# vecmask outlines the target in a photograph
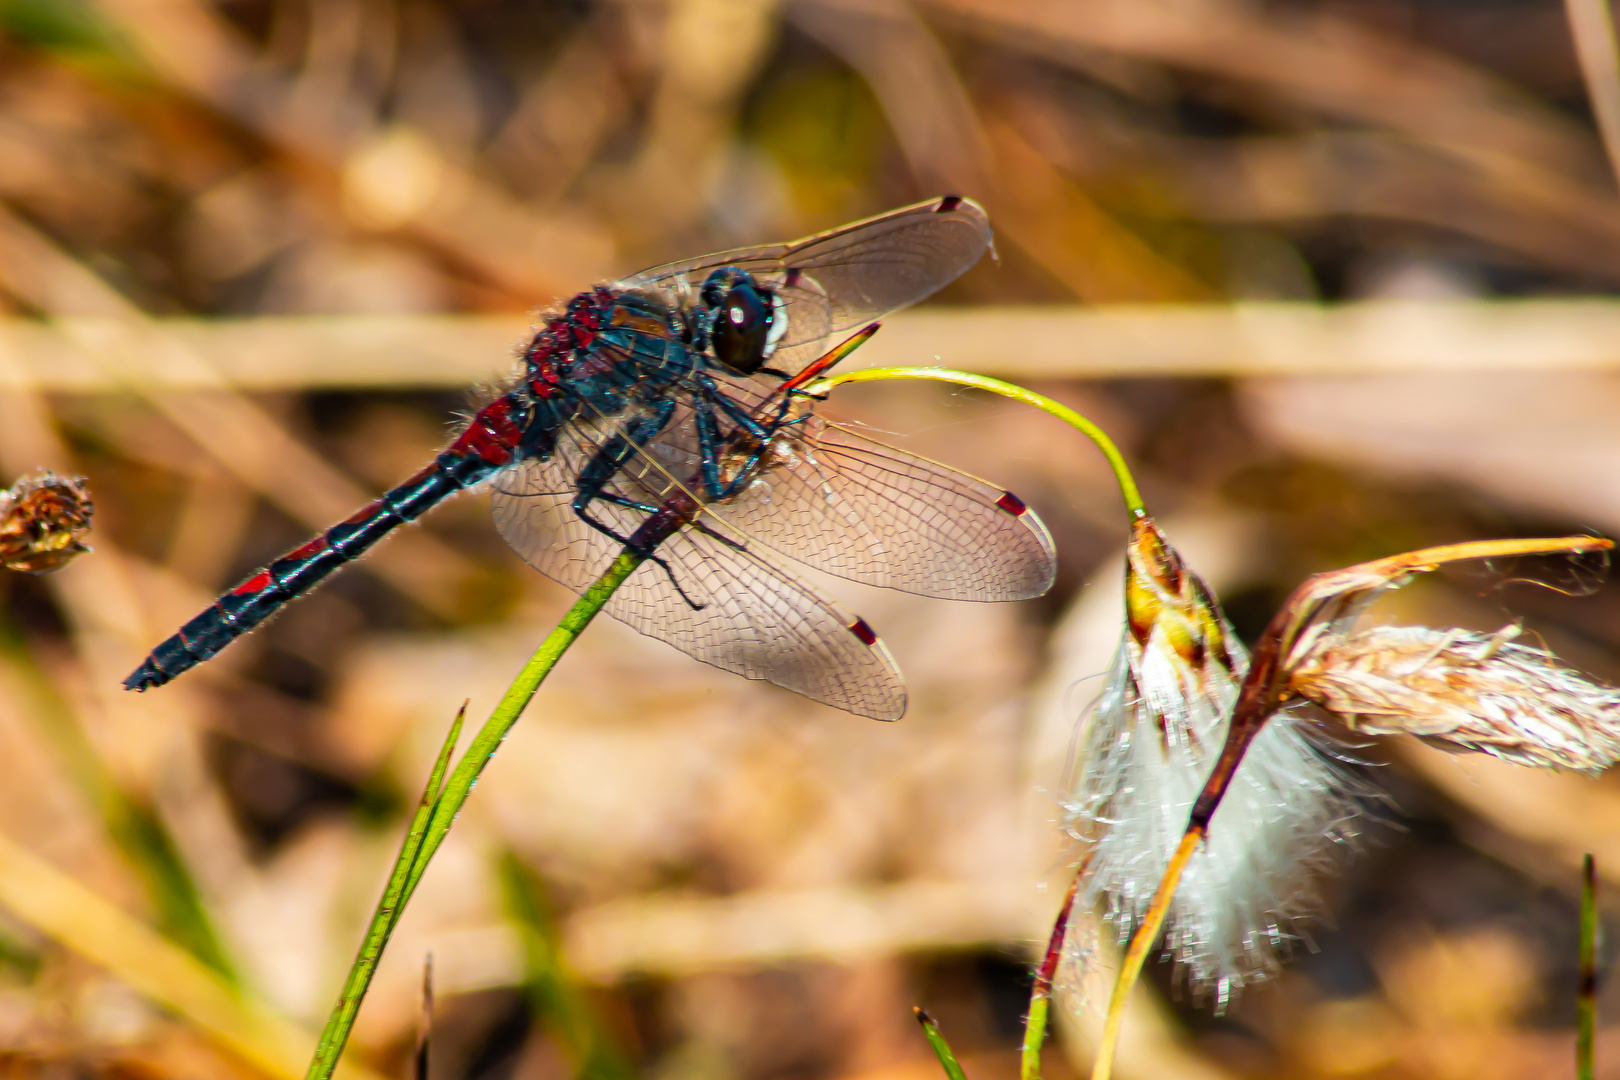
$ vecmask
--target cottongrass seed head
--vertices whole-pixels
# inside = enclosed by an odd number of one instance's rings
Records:
[[[1620,691],[1597,683],[1559,663],[1549,652],[1511,642],[1516,626],[1493,635],[1413,626],[1378,626],[1348,634],[1323,636],[1289,668],[1289,687],[1295,694],[1317,704],[1353,731],[1372,735],[1411,734],[1449,749],[1485,752],[1522,765],[1560,767],[1597,773],[1620,759]]]
[[[1064,828],[1077,840],[1081,880],[1065,942],[1071,988],[1090,968],[1089,918],[1099,908],[1123,943],[1141,918],[1188,823],[1190,809],[1225,741],[1229,715],[1248,667],[1248,656],[1206,584],[1186,566],[1149,517],[1139,517],[1133,528],[1126,565],[1126,629],[1103,689],[1080,726],[1065,804]],[[1284,715],[1258,736],[1215,817],[1208,841],[1191,863],[1167,919],[1163,948],[1180,963],[1196,995],[1212,994],[1219,1010],[1237,989],[1270,973],[1295,933],[1292,928],[1315,907],[1309,880],[1354,833],[1354,821],[1373,792],[1331,756],[1314,732]]]

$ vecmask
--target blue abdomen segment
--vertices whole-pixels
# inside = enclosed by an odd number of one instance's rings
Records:
[[[153,650],[140,667],[123,682],[126,689],[140,690],[163,685],[181,673],[212,656],[341,567],[354,560],[397,527],[416,518],[445,498],[488,477],[510,460],[510,454],[488,456],[467,452],[462,438],[430,466],[337,525],[266,566],[222,596]]]

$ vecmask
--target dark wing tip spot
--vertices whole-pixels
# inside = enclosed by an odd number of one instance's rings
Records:
[[[1016,517],[1024,515],[1027,511],[1027,506],[1017,495],[1005,490],[995,505],[1004,511]]]
[[[935,211],[937,213],[947,213],[955,210],[964,202],[964,197],[957,195],[949,195],[942,197]]]
[[[878,634],[861,618],[857,617],[854,622],[849,625],[848,629],[864,644],[870,648],[878,643]]]
[[[802,279],[802,270],[796,267],[788,267],[781,287],[792,288],[797,287]]]

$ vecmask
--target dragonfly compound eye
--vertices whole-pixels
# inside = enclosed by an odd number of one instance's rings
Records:
[[[731,288],[717,312],[711,335],[712,346],[717,359],[728,368],[743,373],[752,373],[763,364],[776,315],[769,299],[752,286],[744,284]]]

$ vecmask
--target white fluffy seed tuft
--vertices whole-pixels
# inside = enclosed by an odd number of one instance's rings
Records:
[[[1190,809],[1225,742],[1228,720],[1249,659],[1205,584],[1188,570],[1150,522],[1141,522],[1133,538],[1127,568],[1127,630],[1101,693],[1081,726],[1063,825],[1078,842],[1083,875],[1065,946],[1073,987],[1082,979],[1090,960],[1089,912],[1101,910],[1123,943],[1145,911],[1189,820]],[[1327,753],[1315,733],[1288,715],[1276,717],[1257,738],[1213,820],[1208,841],[1189,866],[1165,923],[1164,950],[1182,964],[1195,993],[1212,994],[1220,1010],[1241,986],[1269,975],[1316,905],[1310,881],[1355,832],[1355,821],[1373,792]]]

